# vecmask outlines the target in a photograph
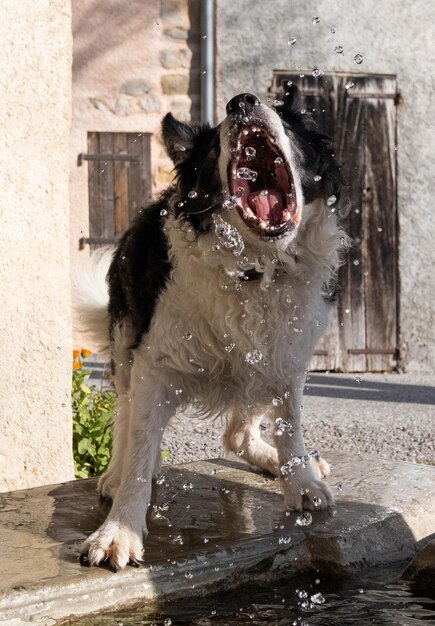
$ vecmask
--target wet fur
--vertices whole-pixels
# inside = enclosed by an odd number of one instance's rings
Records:
[[[300,408],[305,375],[316,343],[327,325],[331,305],[325,294],[338,266],[345,238],[325,200],[331,195],[340,196],[340,175],[329,140],[318,133],[310,118],[301,113],[293,87],[276,111],[262,106],[254,112],[266,123],[292,167],[298,204],[303,207],[301,223],[295,230],[276,242],[264,241],[246,226],[234,208],[225,211],[222,204],[229,195],[226,178],[233,129],[244,123],[240,116],[230,114],[220,127],[185,125],[166,115],[162,125],[163,140],[176,168],[176,183],[162,194],[157,202],[143,210],[122,239],[112,258],[103,254],[96,261],[99,275],[110,260],[108,310],[100,308],[102,328],[110,326],[110,342],[115,384],[118,394],[118,413],[114,426],[114,449],[108,472],[99,481],[100,494],[113,499],[113,506],[104,524],[86,540],[83,549],[93,565],[107,559],[115,569],[140,559],[153,478],[160,471],[160,445],[164,429],[177,408],[192,404],[202,415],[228,414],[224,445],[252,465],[280,476],[287,507],[297,510],[325,508],[333,503],[333,496],[320,475],[328,473],[327,463],[314,457],[308,460],[300,428]],[[239,257],[217,240],[212,214],[217,213],[243,236],[244,250]],[[288,431],[275,433],[275,447],[260,438],[259,421],[266,412],[274,421],[280,417],[288,423]],[[285,474],[279,468],[296,458],[302,461]],[[258,363],[249,363],[249,354],[256,349],[262,353]],[[257,280],[244,280],[244,272],[255,270]],[[279,407],[271,402],[277,395],[284,401]],[[90,323],[97,333],[95,314]],[[89,289],[88,311],[93,296]]]

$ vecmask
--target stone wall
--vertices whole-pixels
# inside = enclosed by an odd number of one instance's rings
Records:
[[[71,20],[69,0],[22,0],[15,2],[0,0],[2,55],[0,150],[1,193],[0,200],[0,283],[2,287],[2,300],[0,308],[0,342],[2,353],[0,364],[0,490],[25,488],[46,483],[56,483],[73,478],[71,446],[71,322],[70,318],[68,162],[71,94]]]
[[[88,223],[89,219],[87,165],[77,167],[77,154],[87,151],[87,131],[133,132],[152,132],[152,191],[157,192],[172,181],[172,165],[163,150],[160,140],[160,123],[164,114],[169,111],[183,121],[198,120],[200,112],[200,0],[128,0],[86,0],[73,0],[73,117],[70,160],[71,182],[71,247],[73,264],[81,253],[78,249],[79,238],[88,236]]]
[[[433,217],[433,154],[435,150],[435,136],[432,120],[433,95],[435,91],[435,76],[433,70],[435,54],[435,4],[417,0],[408,5],[389,0],[380,3],[369,0],[351,3],[346,0],[308,0],[304,2],[280,0],[270,3],[218,0],[218,107],[221,118],[224,114],[225,103],[236,94],[247,90],[264,98],[270,85],[273,69],[288,69],[307,72],[317,67],[325,71],[357,71],[363,73],[389,73],[397,75],[398,87],[402,97],[398,112],[398,203],[400,227],[400,315],[401,341],[407,352],[406,367],[409,371],[432,371],[435,364],[435,299],[434,260],[435,221]]]

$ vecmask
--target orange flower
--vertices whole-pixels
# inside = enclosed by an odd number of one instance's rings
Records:
[[[81,356],[84,358],[86,358],[92,355],[92,353],[91,351],[86,349],[82,349],[81,352]]]
[[[80,350],[76,350],[78,349],[74,350],[73,351],[73,359],[77,359],[78,358],[80,354]]]
[[[80,362],[78,361],[73,361],[73,370],[76,370],[81,368],[82,367]]]

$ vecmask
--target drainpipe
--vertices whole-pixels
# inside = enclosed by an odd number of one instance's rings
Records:
[[[214,62],[215,49],[214,42],[215,33],[214,32],[214,0],[202,0],[201,28],[201,121],[204,123],[208,122],[212,126],[214,126],[214,105],[215,101],[214,78],[215,71]]]

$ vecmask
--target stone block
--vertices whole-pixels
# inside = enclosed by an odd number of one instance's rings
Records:
[[[164,31],[164,35],[168,37],[170,39],[178,41],[187,41],[189,35],[187,29],[177,27],[173,28],[166,28]]]
[[[168,23],[178,27],[189,28],[190,24],[188,9],[188,4],[186,0],[161,0],[161,4],[160,15],[163,20]]]
[[[178,94],[188,94],[189,88],[190,79],[188,75],[178,74],[170,74],[162,76],[161,80],[161,84],[163,93],[167,95]]]
[[[131,112],[129,99],[120,97],[116,100],[114,107],[114,113],[119,116],[126,116],[130,114]]]
[[[139,105],[144,112],[149,113],[157,113],[161,111],[162,107],[161,99],[155,95],[147,95],[139,100]]]
[[[95,108],[98,110],[103,111],[107,111],[108,109],[107,105],[102,101],[96,98],[91,98],[93,97],[89,98],[90,102],[93,106]]]
[[[152,86],[150,82],[144,79],[131,79],[126,81],[121,85],[120,92],[127,95],[134,96],[139,96],[147,93],[151,90]]]
[[[192,56],[192,52],[187,48],[182,48],[173,50],[171,49],[167,50],[163,50],[160,55],[160,59],[162,66],[166,69],[171,69],[184,68],[189,69],[191,65]]]

